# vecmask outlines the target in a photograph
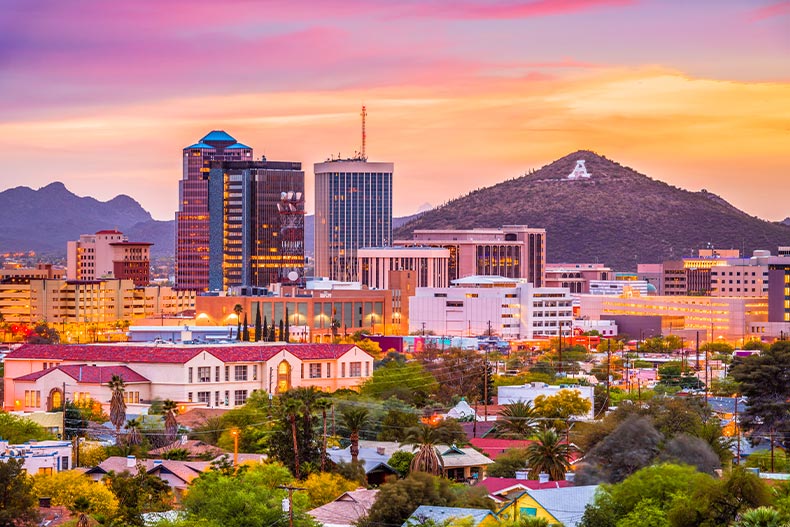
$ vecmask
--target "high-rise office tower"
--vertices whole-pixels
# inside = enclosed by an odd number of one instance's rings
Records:
[[[390,245],[392,236],[392,193],[393,163],[369,162],[362,158],[357,159],[329,161],[315,164],[315,275],[335,280],[352,281],[357,279],[357,249],[361,247],[381,247]]]
[[[248,286],[265,287],[272,283],[304,284],[304,173],[299,162],[263,161],[217,161],[210,163],[208,196],[209,228],[209,289],[224,290],[231,286]]]
[[[209,226],[208,173],[212,161],[252,161],[253,148],[238,142],[226,132],[215,130],[206,135],[197,143],[183,149],[183,175],[179,185],[179,206],[176,215],[176,284],[179,289],[207,290],[209,284]]]

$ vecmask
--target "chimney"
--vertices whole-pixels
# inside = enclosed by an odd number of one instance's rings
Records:
[[[549,479],[549,474],[547,473],[541,473],[538,475],[539,481],[539,483],[542,484],[548,483]]]
[[[163,462],[161,461],[163,460],[154,460],[153,463],[154,467],[159,466],[161,466]]]
[[[566,472],[565,475],[566,482],[567,481],[572,484],[575,480],[575,473],[573,472]]]
[[[376,451],[378,455],[385,455],[385,448],[381,446],[380,446],[376,448]]]
[[[518,470],[516,471],[515,472],[515,479],[520,480],[528,480],[528,471],[526,470]]]
[[[134,468],[136,465],[136,457],[133,455],[128,455],[126,458],[126,467],[129,468]]]
[[[182,434],[181,437],[181,444],[183,445],[187,443],[188,437],[186,434]]]

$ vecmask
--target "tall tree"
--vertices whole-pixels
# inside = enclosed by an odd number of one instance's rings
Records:
[[[283,319],[280,319],[279,324],[279,340],[283,341],[285,338],[285,330],[284,323]]]
[[[535,431],[537,420],[537,416],[531,402],[527,401],[517,401],[505,405],[500,411],[495,425],[497,436],[510,439],[528,439]]]
[[[248,323],[248,319],[246,311],[244,314],[243,331],[242,340],[246,342],[250,341],[250,337]]]
[[[443,461],[436,447],[440,440],[438,429],[422,423],[416,427],[411,429],[407,437],[407,443],[412,444],[417,451],[411,463],[410,468],[410,472],[424,472],[434,475],[442,475],[443,471]]]
[[[237,321],[237,333],[236,338],[240,341],[242,336],[241,331],[241,315],[243,311],[243,308],[241,304],[235,304],[233,308],[233,312],[235,313]]]
[[[255,335],[255,341],[261,341],[262,324],[261,320],[260,307],[256,310],[255,323],[254,321],[255,327],[254,326]]]
[[[745,426],[772,438],[778,436],[787,438],[790,431],[790,341],[776,341],[769,350],[757,355],[736,359],[731,372],[732,377],[741,385],[741,392],[748,400],[748,405],[743,414]]]
[[[126,405],[124,397],[125,384],[122,378],[117,375],[113,375],[110,381],[108,382],[108,386],[112,392],[110,404],[110,420],[116,429],[116,441],[120,436],[120,430],[126,420]]]
[[[343,406],[340,411],[341,419],[346,428],[351,432],[349,438],[351,442],[350,451],[352,459],[352,463],[357,463],[359,454],[359,432],[363,429],[370,423],[370,413],[365,407]]]
[[[178,429],[178,424],[176,418],[178,406],[175,402],[167,398],[163,403],[163,409],[165,417],[164,422],[165,434],[166,438],[169,443],[175,441]]]
[[[271,343],[276,341],[276,332],[274,318],[269,329],[268,339]]]
[[[565,473],[569,471],[571,466],[570,459],[573,449],[569,444],[563,442],[560,435],[553,429],[545,429],[535,434],[535,441],[526,448],[526,458],[530,471],[530,477],[534,479],[541,473],[547,473],[552,481],[565,480]]]
[[[332,407],[332,403],[328,398],[323,398],[316,402],[316,409],[321,411],[322,419],[322,431],[323,429],[321,444],[321,460],[320,468],[323,473],[326,468],[327,442],[327,410]]]
[[[301,475],[300,470],[299,449],[298,442],[297,419],[300,413],[304,410],[304,406],[303,402],[296,398],[292,398],[285,401],[283,408],[284,413],[287,418],[291,428],[293,447],[294,474],[297,479],[300,479]]]
[[[290,318],[289,311],[288,307],[286,307],[285,316],[284,337],[284,341],[286,342],[290,342]]]
[[[37,525],[38,518],[36,496],[33,490],[33,479],[25,472],[23,459],[12,458],[0,462],[0,527],[17,527]]]
[[[142,441],[140,430],[141,423],[138,417],[130,420],[126,423],[125,428],[127,431],[126,443],[129,445],[140,445]]]

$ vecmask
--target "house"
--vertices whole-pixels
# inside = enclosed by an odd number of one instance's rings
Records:
[[[409,447],[401,447],[400,443],[394,442],[360,441],[358,460],[364,467],[367,478],[368,484],[373,485],[379,485],[385,482],[387,476],[398,476],[398,472],[387,463],[394,452],[401,450],[410,451]],[[352,460],[350,446],[344,449],[334,448],[327,451],[327,455],[332,462],[337,463],[350,463]]]
[[[598,488],[597,484],[588,486],[571,486],[558,488],[533,490],[528,488],[497,511],[499,518],[505,521],[517,521],[523,516],[543,518],[553,525],[559,524],[565,527],[576,527],[581,520],[588,504],[592,503]]]
[[[48,474],[68,470],[72,467],[72,443],[68,441],[32,441],[21,444],[10,444],[6,441],[0,440],[0,462],[6,462],[11,459],[23,459],[23,469],[29,474]]]
[[[493,460],[480,453],[473,448],[460,448],[454,445],[447,447],[437,447],[444,466],[444,476],[449,479],[468,482],[476,481],[485,477],[486,470],[487,466],[493,463]]]
[[[306,512],[319,523],[327,527],[352,527],[362,518],[366,516],[373,505],[379,490],[373,489],[367,489],[359,488],[357,490],[346,492],[333,501]]]
[[[590,403],[590,409],[586,414],[578,417],[591,420],[594,419],[593,409],[594,405],[594,386],[569,385],[551,386],[545,383],[539,382],[533,382],[522,385],[506,386],[500,386],[497,393],[498,397],[498,404],[504,405],[519,401],[528,402],[532,402],[540,395],[547,397],[554,396],[563,390],[568,390],[577,391],[580,397],[587,399]]]
[[[100,481],[110,472],[119,473],[126,472],[137,474],[140,469],[157,476],[170,486],[177,498],[186,490],[190,483],[202,473],[210,469],[210,462],[200,461],[146,460],[139,460],[130,455],[125,457],[115,456],[109,457],[96,466],[86,471],[87,475],[95,481]]]
[[[569,481],[552,481],[530,480],[523,478],[509,478],[487,477],[477,483],[476,486],[485,488],[490,498],[498,503],[503,503],[508,502],[528,489],[535,490],[569,487],[573,484]]]
[[[468,527],[493,527],[499,523],[497,516],[489,510],[485,509],[433,506],[420,505],[404,523],[404,527],[411,526],[413,527],[425,524],[429,519],[436,525],[441,525],[445,522],[449,521],[466,520],[471,520],[471,525]]]
[[[30,412],[58,408],[64,398],[75,400],[89,399],[101,402],[108,411],[110,394],[106,384],[114,374],[121,376],[127,384],[125,395],[128,411],[132,414],[145,414],[153,399],[174,399],[183,410],[194,407],[213,408],[232,408],[242,406],[252,393],[259,390],[269,394],[281,393],[293,387],[314,387],[324,391],[356,388],[372,375],[373,357],[353,344],[314,344],[248,343],[226,344],[144,344],[40,345],[26,344],[11,352],[5,357],[4,406],[6,410]],[[64,382],[68,389],[62,394]]]

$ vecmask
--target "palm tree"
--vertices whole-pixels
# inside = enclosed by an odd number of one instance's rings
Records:
[[[140,445],[142,441],[140,430],[141,423],[139,419],[135,418],[130,420],[126,423],[125,428],[127,431],[127,445]]]
[[[298,440],[296,421],[298,417],[304,409],[304,403],[302,400],[295,398],[289,398],[283,402],[283,410],[291,426],[294,454],[294,474],[296,479],[300,479],[300,466]]]
[[[740,518],[735,524],[736,527],[785,527],[789,524],[782,520],[782,515],[775,509],[766,506],[762,506],[757,508],[749,510],[743,513]]]
[[[321,472],[325,472],[326,463],[327,441],[327,410],[332,406],[332,402],[326,398],[322,398],[317,401],[315,406],[317,410],[321,410],[322,415],[323,433],[321,452]]]
[[[75,527],[89,527],[89,521],[88,514],[91,508],[90,500],[84,496],[78,496],[69,508],[72,513],[75,514],[79,513],[79,517]]]
[[[178,424],[176,420],[177,408],[177,404],[173,401],[167,398],[163,403],[163,409],[165,417],[164,421],[165,433],[168,442],[172,442],[175,441],[178,429]]]
[[[570,468],[569,458],[575,448],[562,441],[561,436],[553,429],[546,429],[536,433],[535,442],[526,447],[526,459],[530,470],[529,474],[531,478],[536,478],[541,473],[548,473],[552,481],[565,480],[565,474]]]
[[[440,435],[437,429],[428,425],[422,423],[415,427],[410,429],[407,434],[406,440],[407,444],[412,444],[417,451],[411,462],[410,467],[410,472],[424,472],[435,475],[441,475],[443,472],[443,462],[441,456],[436,449],[436,445],[439,441]]]
[[[351,442],[350,451],[352,459],[352,463],[357,463],[359,454],[359,433],[370,421],[370,414],[367,408],[347,406],[341,409],[340,413],[342,422],[349,430],[350,434],[349,438]]]
[[[108,387],[111,389],[112,393],[110,404],[110,420],[116,429],[116,438],[120,437],[120,429],[126,421],[126,404],[124,398],[125,383],[121,377],[117,375],[113,375],[111,379],[108,383]]]
[[[499,413],[499,417],[496,422],[496,436],[511,439],[527,439],[534,433],[537,423],[535,412],[532,406],[531,402],[517,401],[505,405]]]
[[[241,304],[235,304],[232,311],[236,314],[237,324],[237,340],[241,340],[241,313],[243,312],[243,308]]]

